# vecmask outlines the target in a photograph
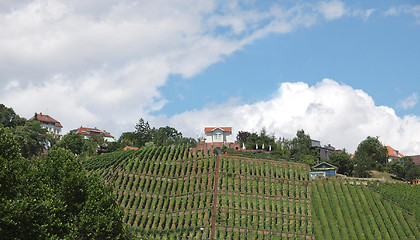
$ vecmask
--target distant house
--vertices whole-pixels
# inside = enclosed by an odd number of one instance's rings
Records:
[[[391,161],[399,160],[405,156],[402,154],[397,150],[396,150],[393,148],[389,146],[385,146],[387,150],[388,156],[388,162],[393,162]]]
[[[205,130],[205,134],[206,138],[205,142],[207,143],[224,142],[233,142],[232,137],[232,127],[206,127]]]
[[[335,166],[326,162],[322,162],[322,163],[316,165],[312,167],[311,168],[311,172],[310,172],[312,180],[313,179],[314,179],[321,176],[324,177],[331,176],[335,176],[338,168]]]
[[[29,119],[30,121],[35,120],[39,121],[41,125],[41,127],[45,128],[49,132],[57,134],[60,134],[61,130],[63,127],[60,122],[56,120],[48,115],[40,113],[39,114],[35,113],[35,115],[31,118]]]
[[[197,144],[197,148],[192,150],[195,154],[196,150],[198,154],[199,153],[205,152],[206,154],[209,150],[212,154],[215,148],[219,153],[223,146],[234,149],[239,150],[240,147],[239,144],[234,142],[234,139],[232,135],[232,127],[206,127],[205,126],[204,131],[206,137],[204,143],[201,143]]]
[[[334,147],[329,144],[322,147],[320,142],[319,140],[315,140],[311,139],[312,148],[318,149],[320,154],[320,160],[322,160],[326,161],[330,160],[329,154],[336,152],[340,152],[342,151],[338,149],[338,150],[334,148]]]
[[[81,127],[77,129],[71,130],[71,132],[82,135],[86,139],[87,139],[94,136],[99,136],[103,137],[105,141],[110,142],[114,142],[116,141],[114,137],[107,132],[105,131],[100,130],[96,128]]]

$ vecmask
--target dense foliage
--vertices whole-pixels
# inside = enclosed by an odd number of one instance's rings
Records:
[[[369,136],[359,144],[355,153],[354,158],[355,165],[354,166],[354,172],[355,176],[360,177],[370,177],[370,170],[374,170],[383,171],[387,162],[387,151],[385,147],[381,143],[377,137],[371,137]]]
[[[42,159],[38,159],[32,164],[26,159],[21,156],[17,143],[9,130],[0,127],[0,236],[4,239],[113,239],[124,238],[125,234],[124,226],[121,220],[121,213],[110,186],[104,187],[103,180],[93,175],[88,175],[75,156],[69,151],[59,148],[54,148]]]

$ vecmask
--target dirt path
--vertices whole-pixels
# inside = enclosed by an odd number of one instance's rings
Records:
[[[214,177],[213,192],[213,196],[211,210],[210,229],[210,238],[214,240],[216,227],[216,222],[215,217],[217,213],[218,194],[219,190],[219,184],[220,168],[220,164],[221,158],[218,154],[215,158],[215,167],[214,172],[215,170]]]

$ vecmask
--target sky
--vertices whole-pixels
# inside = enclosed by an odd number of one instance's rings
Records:
[[[303,129],[313,138],[353,153],[358,144],[368,136],[378,136],[383,145],[389,145],[407,155],[420,154],[420,1],[320,1],[194,0],[120,0],[63,1],[55,0],[1,0],[0,7],[0,102],[13,109],[22,117],[31,118],[35,112],[49,115],[62,123],[64,133],[81,126],[102,128],[118,138],[122,132],[132,131],[140,118],[148,120],[152,127],[172,126],[189,137],[203,136],[205,126],[231,126],[235,136],[238,131],[260,132],[263,128],[276,137],[293,138],[299,129]]]

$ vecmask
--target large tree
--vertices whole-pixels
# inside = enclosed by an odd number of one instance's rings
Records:
[[[173,144],[179,142],[182,137],[182,133],[179,132],[174,128],[167,126],[165,127],[161,127],[153,132],[153,141],[155,145],[160,146],[165,146]]]
[[[83,152],[87,150],[88,146],[85,140],[81,135],[71,132],[65,135],[64,135],[61,141],[57,143],[57,147],[61,147],[71,151],[74,154],[79,155]]]
[[[343,151],[339,152],[334,152],[329,155],[330,160],[328,162],[338,167],[337,173],[343,174],[348,176],[352,175],[353,169],[353,163],[351,159],[349,154],[347,153],[345,149]]]
[[[18,117],[20,116],[16,114],[12,108],[9,108],[4,105],[5,104],[0,104],[0,127],[9,127],[13,128],[17,126],[21,126],[25,125],[26,119],[24,118]]]
[[[359,144],[355,153],[354,158],[355,163],[354,172],[357,177],[371,177],[370,170],[382,170],[387,162],[387,151],[386,149],[379,140],[378,137],[371,137],[369,136]]]
[[[399,178],[405,179],[407,173],[410,169],[415,167],[415,165],[412,158],[410,156],[406,156],[398,160],[393,161],[387,165],[390,172],[394,174]]]
[[[122,213],[116,201],[110,186],[104,186],[103,180],[96,176],[88,174],[74,154],[61,148],[53,148],[45,157],[30,164],[27,159],[22,157],[17,143],[9,130],[0,127],[0,235],[2,239],[120,239],[125,237],[126,232],[122,220]]]
[[[248,138],[251,134],[250,132],[246,131],[239,131],[237,134],[236,139],[239,142],[237,143],[243,144],[241,143],[246,143]]]
[[[146,142],[152,141],[153,134],[153,130],[150,126],[149,123],[142,118],[140,118],[138,123],[135,126],[135,132],[138,146],[144,146]]]
[[[47,130],[41,127],[40,123],[35,120],[31,121],[26,121],[24,125],[19,125],[12,129],[13,133],[18,144],[21,150],[22,156],[26,158],[31,158],[35,157],[39,155],[48,147],[47,134]]]

